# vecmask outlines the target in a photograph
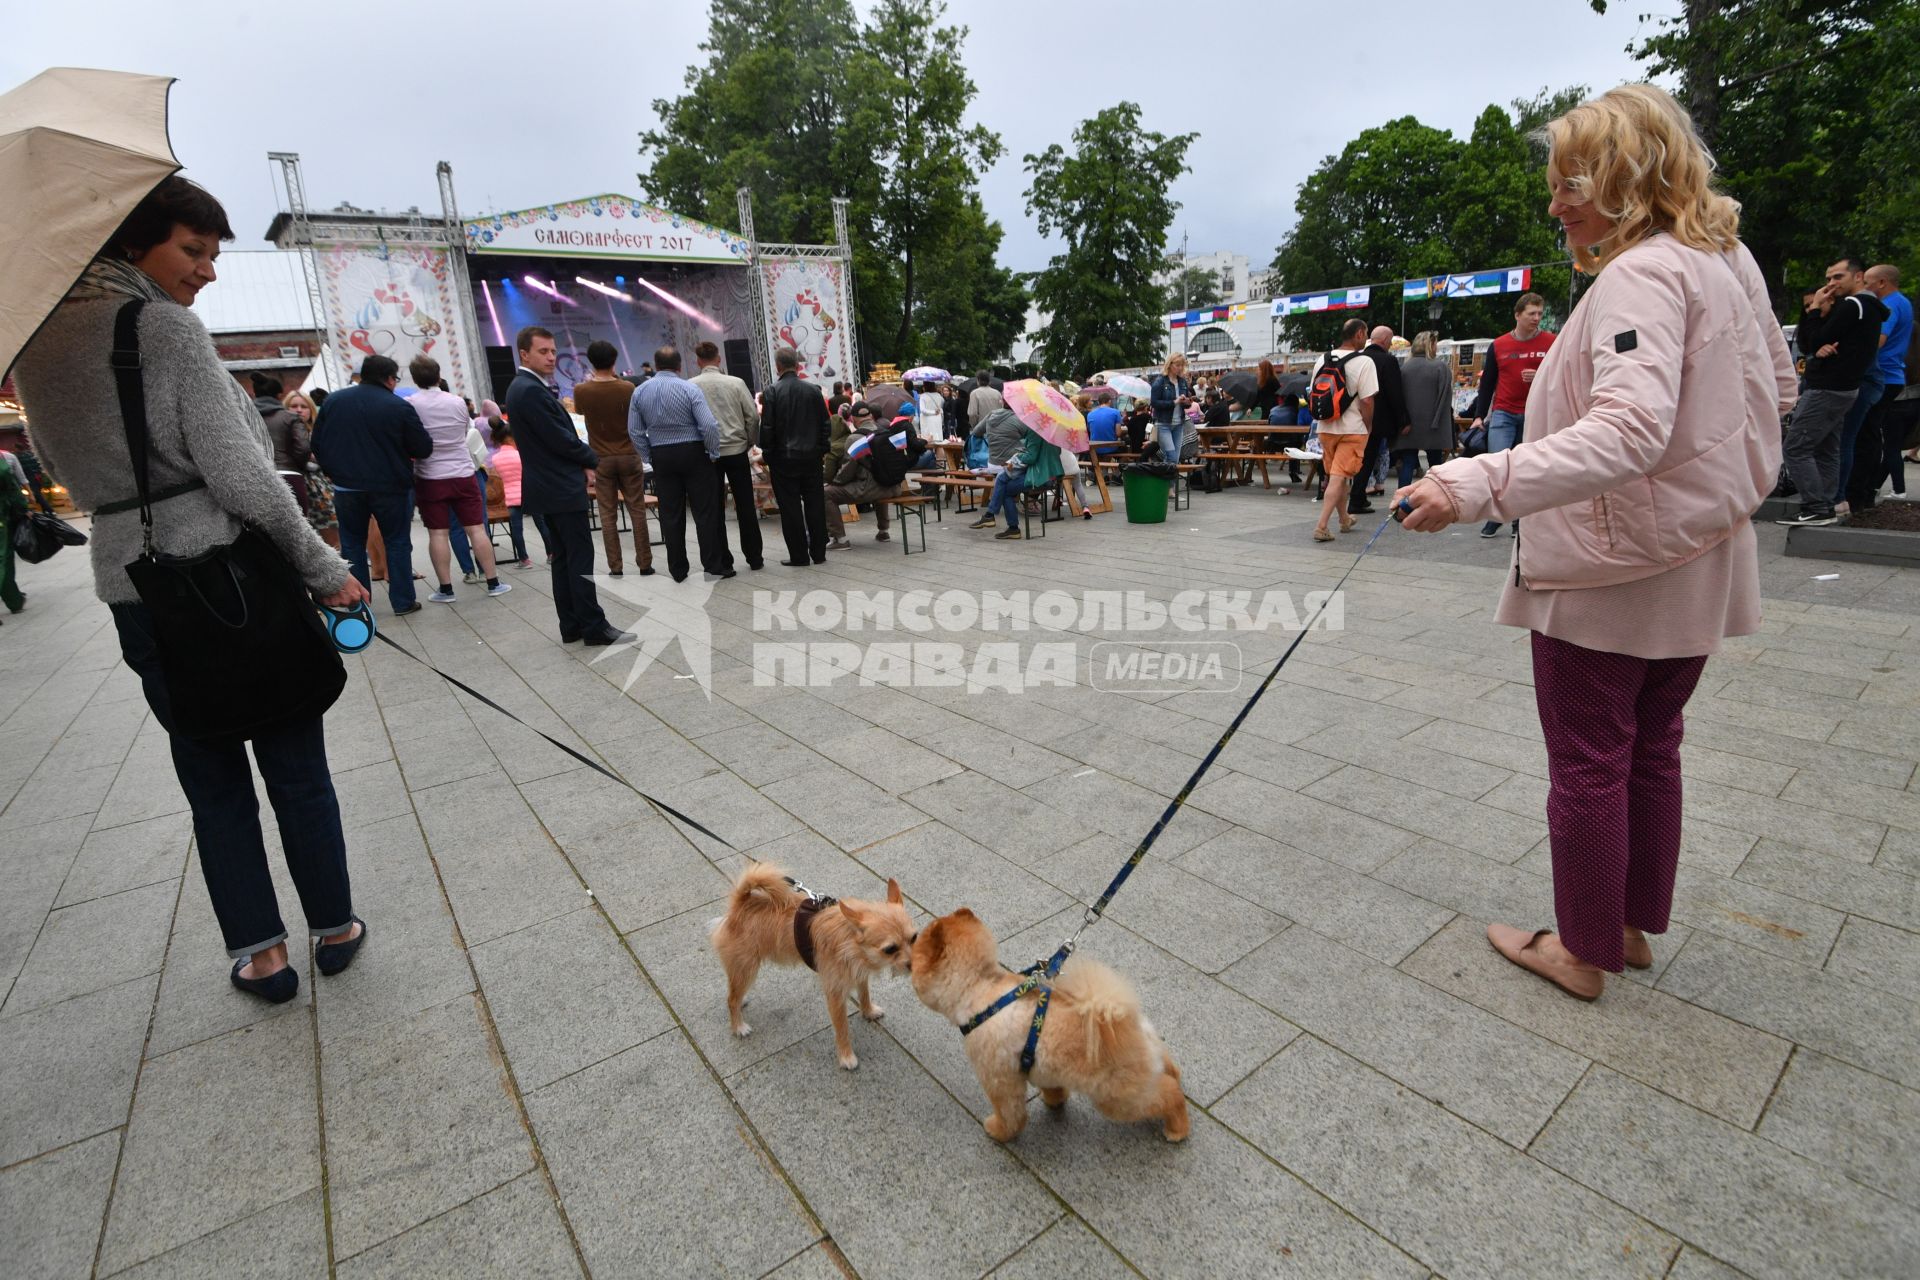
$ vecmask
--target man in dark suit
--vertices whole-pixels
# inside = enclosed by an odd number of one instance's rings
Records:
[[[395,394],[399,371],[395,360],[374,354],[363,362],[358,382],[328,397],[320,412],[313,441],[313,453],[333,482],[342,549],[356,578],[370,587],[367,546],[370,519],[377,522],[386,553],[390,605],[397,616],[421,609],[414,590],[410,540],[414,497],[414,460],[431,456],[433,443],[414,408]]]
[[[1374,510],[1367,497],[1381,454],[1410,422],[1399,361],[1391,352],[1393,332],[1388,326],[1378,326],[1372,330],[1362,354],[1374,363],[1378,374],[1379,390],[1374,403],[1374,414],[1359,477],[1355,478],[1349,497],[1349,512],[1353,514],[1369,513]]]
[[[790,557],[780,563],[793,568],[825,563],[828,544],[822,463],[829,447],[831,428],[824,398],[816,386],[797,377],[798,354],[793,348],[783,347],[775,350],[776,383],[762,395],[761,448],[767,465]]]
[[[545,517],[552,554],[552,589],[562,642],[581,640],[593,647],[634,640],[633,634],[614,629],[599,606],[592,578],[595,561],[590,536],[585,471],[596,468],[598,460],[592,448],[579,438],[551,380],[557,364],[557,348],[551,331],[532,325],[519,331],[516,342],[519,368],[505,398],[508,417],[522,463],[522,510]]]

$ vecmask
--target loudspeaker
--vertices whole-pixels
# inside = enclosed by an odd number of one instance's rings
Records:
[[[727,339],[724,343],[724,353],[727,370],[733,376],[741,378],[747,385],[750,391],[758,391],[756,376],[752,361],[749,341],[745,339]]]
[[[511,346],[486,346],[485,351],[487,362],[488,379],[492,389],[489,397],[504,406],[507,390],[517,373],[517,361],[516,354]]]

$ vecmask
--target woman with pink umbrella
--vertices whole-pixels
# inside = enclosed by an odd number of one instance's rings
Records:
[[[972,528],[993,527],[997,511],[1005,511],[1009,528],[995,535],[997,540],[1020,539],[1018,506],[1022,491],[1046,489],[1065,474],[1059,456],[1063,448],[1078,453],[1089,445],[1084,417],[1062,393],[1032,378],[1007,384],[1003,390],[1007,408],[1019,418],[1023,427],[1021,448],[998,477],[982,518]]]

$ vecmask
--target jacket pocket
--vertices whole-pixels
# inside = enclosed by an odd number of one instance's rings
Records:
[[[1606,550],[1611,551],[1615,549],[1615,542],[1613,526],[1614,513],[1608,495],[1602,494],[1591,500],[1590,509],[1590,517],[1594,534],[1600,546]]]

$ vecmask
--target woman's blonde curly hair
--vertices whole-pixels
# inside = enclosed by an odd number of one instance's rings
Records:
[[[1714,160],[1701,141],[1688,114],[1671,96],[1655,86],[1642,83],[1620,86],[1579,105],[1548,124],[1544,130],[1549,151],[1548,171],[1615,225],[1611,234],[1599,244],[1570,246],[1577,267],[1594,274],[1622,252],[1662,230],[1684,244],[1708,252],[1727,252],[1737,245],[1740,204],[1713,187]]]

